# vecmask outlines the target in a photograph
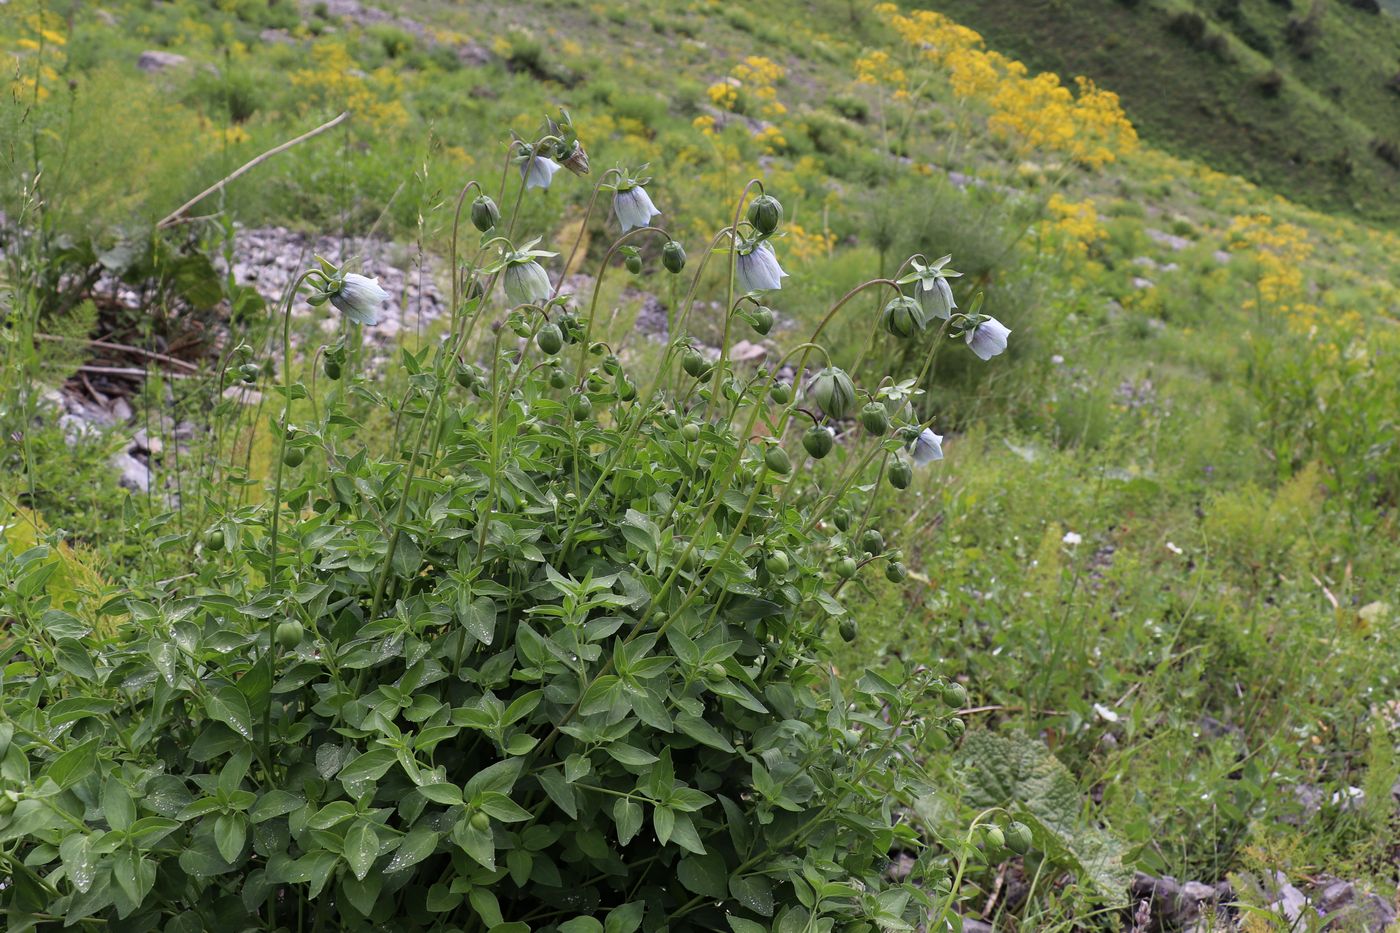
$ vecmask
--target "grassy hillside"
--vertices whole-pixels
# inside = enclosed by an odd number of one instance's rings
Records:
[[[1331,210],[1346,210],[1394,224],[1400,216],[1400,58],[1400,17],[1339,0],[1088,0],[1066,4],[1048,0],[952,0],[939,6],[985,34],[991,43],[1038,67],[1069,75],[1088,74],[1119,93],[1130,116],[1148,138],[1175,153],[1200,158],[1219,169],[1248,177],[1290,198]]]
[[[347,930],[427,910],[453,929],[543,930],[634,869],[645,900],[724,898],[734,820],[707,803],[695,819],[719,854],[704,864],[654,843],[651,819],[619,834],[613,800],[568,814],[523,776],[529,816],[499,805],[485,845],[523,838],[558,870],[531,883],[530,858],[481,864],[479,839],[413,792],[398,769],[350,822],[302,832],[315,805],[347,809],[337,770],[380,719],[411,736],[421,704],[451,687],[452,729],[530,687],[453,651],[451,677],[405,685],[399,650],[439,650],[446,618],[494,634],[494,598],[549,623],[560,525],[597,521],[584,548],[651,584],[645,556],[698,516],[748,513],[743,497],[706,494],[755,467],[755,449],[704,396],[714,388],[674,361],[680,346],[792,354],[818,326],[830,359],[871,390],[891,371],[909,374],[913,413],[943,434],[947,455],[897,488],[878,473],[856,483],[873,430],[846,417],[825,460],[744,395],[790,454],[792,499],[769,503],[774,537],[700,555],[733,576],[700,615],[763,608],[785,566],[815,596],[797,608],[813,657],[780,656],[833,695],[923,671],[940,685],[917,696],[907,732],[881,712],[855,727],[834,713],[814,741],[825,756],[880,729],[927,784],[885,786],[883,765],[851,785],[901,826],[881,875],[909,871],[947,909],[1011,930],[1128,929],[1142,913],[1126,887],[1133,871],[1232,886],[1226,916],[1251,930],[1285,929],[1275,871],[1314,894],[1336,877],[1393,900],[1400,572],[1400,238],[1392,231],[1397,177],[1361,149],[1396,125],[1388,91],[1346,83],[1332,102],[1328,74],[1380,73],[1395,22],[1327,3],[1311,61],[1289,51],[1282,5],[1244,2],[1228,22],[1217,8],[1193,41],[1156,2],[955,2],[967,24],[847,0],[691,2],[253,0],[79,3],[14,0],[0,6],[8,94],[0,105],[0,531],[0,634],[7,718],[37,717],[58,694],[79,719],[14,733],[0,776],[1,854],[43,877],[0,889],[7,910],[44,881],[83,911],[120,886],[100,880],[84,900],[56,866],[89,854],[57,836],[95,825],[96,777],[202,791],[231,759],[230,787],[266,790],[265,761],[239,757],[235,732],[211,725],[190,782],[175,777],[203,708],[293,758],[325,739],[251,843],[200,808],[171,807],[150,923],[207,885],[179,929],[200,929],[195,910],[267,929],[265,867],[285,870],[281,919],[339,910]],[[305,268],[314,249],[388,282],[431,279],[446,297],[459,258],[476,272],[495,255],[466,225],[454,253],[453,205],[469,179],[499,199],[506,236],[540,241],[542,267],[592,323],[598,355],[516,339],[528,315],[493,296],[429,321],[401,309],[364,332],[298,299],[287,350],[269,270]],[[883,300],[861,292],[825,325],[826,310],[875,275],[900,275],[912,255],[952,257],[954,295],[1012,328],[1007,353],[985,361],[931,330],[901,340],[880,325]],[[785,206],[775,250],[789,278],[760,297],[778,323],[729,312],[723,236],[751,178]],[[296,694],[283,743],[225,700],[267,696],[270,672],[235,668],[267,645],[277,569],[301,582]],[[633,234],[642,274],[623,265],[603,173],[644,164],[659,220],[690,254],[683,278],[663,269],[660,242]],[[505,147],[569,112],[593,170],[526,193]],[[843,852],[834,843],[805,863],[745,859],[739,887],[749,905],[810,895],[799,875],[837,879]],[[633,805],[616,772],[686,744],[646,728],[616,761],[564,738],[570,773]],[[758,758],[801,790],[797,756],[710,735],[705,766],[732,761],[745,804],[785,792],[751,778]],[[520,702],[529,727],[418,754],[424,769],[543,738],[566,684]],[[257,165],[168,225],[160,219],[243,164],[345,111],[346,121]],[[412,863],[432,887],[377,886],[405,830],[425,811]],[[664,394],[639,448],[628,447],[624,376]],[[1034,825],[1032,850],[1013,854],[971,823],[989,811]],[[416,457],[430,389],[446,397],[442,462]],[[750,673],[719,657],[647,711]],[[608,509],[588,513],[590,474],[621,451],[638,458],[603,493]],[[77,428],[52,397],[64,392],[123,415]],[[151,484],[129,496],[113,476],[112,453],[134,450]],[[167,718],[101,747],[78,740],[146,713]],[[461,319],[461,368],[435,370],[431,352]],[[862,900],[837,883],[811,917],[816,928]],[[61,821],[24,796],[63,751],[62,779],[43,785]],[[325,728],[329,712],[374,703],[377,721]],[[1184,905],[1158,900],[1153,923],[1187,928]],[[217,689],[216,702],[164,698],[167,690]],[[1254,81],[1276,62],[1283,79],[1272,99]],[[837,481],[850,487],[842,510],[815,491]],[[511,904],[548,895],[561,905],[516,915]],[[786,800],[782,821],[830,815]],[[295,431],[278,430],[273,410],[285,399]],[[869,553],[846,527],[882,532]],[[431,803],[452,805],[455,770]],[[1327,170],[1351,149],[1351,178]],[[257,393],[228,394],[234,372]],[[319,667],[340,656],[351,678]]]

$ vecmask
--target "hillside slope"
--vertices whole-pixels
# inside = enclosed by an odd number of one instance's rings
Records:
[[[1083,0],[1070,4],[1044,0],[949,0],[940,7],[986,36],[990,44],[1038,67],[1069,76],[1084,73],[1119,93],[1131,118],[1149,140],[1180,155],[1198,158],[1222,170],[1238,173],[1298,201],[1329,210],[1344,210],[1392,223],[1400,219],[1400,37],[1400,19],[1383,12],[1366,12],[1366,4],[1315,0],[1204,0],[1185,4],[1163,0]]]

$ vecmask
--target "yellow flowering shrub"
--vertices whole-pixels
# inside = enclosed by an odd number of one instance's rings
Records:
[[[409,114],[400,99],[403,89],[402,80],[391,68],[383,67],[363,76],[344,41],[332,39],[316,43],[311,50],[311,62],[308,67],[291,72],[289,79],[292,85],[304,94],[308,104],[349,111],[363,124],[380,129],[401,129],[409,123]]]
[[[1303,265],[1314,253],[1305,230],[1290,223],[1276,223],[1270,215],[1259,213],[1235,217],[1226,233],[1230,251],[1248,255],[1256,265],[1255,281],[1257,298],[1246,300],[1246,309],[1258,309],[1263,305],[1287,315],[1293,310],[1303,291],[1304,278]]]
[[[1095,242],[1104,238],[1106,231],[1100,222],[1095,203],[1091,198],[1076,202],[1066,199],[1059,192],[1051,195],[1046,205],[1048,217],[1042,224],[1043,233],[1065,249],[1079,256],[1087,255],[1089,247]]]
[[[65,19],[46,7],[38,7],[13,19],[19,25],[18,34],[12,40],[12,47],[8,50],[6,71],[10,82],[10,92],[16,99],[30,101],[45,101],[60,82],[59,71],[65,61],[67,40]]]

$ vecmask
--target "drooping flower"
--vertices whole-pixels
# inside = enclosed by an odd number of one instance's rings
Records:
[[[530,256],[509,259],[503,273],[503,283],[507,295],[513,305],[532,304],[542,304],[550,298],[552,288],[548,275],[541,265]]]
[[[881,313],[880,322],[883,328],[892,335],[902,339],[907,339],[925,327],[924,310],[918,301],[902,295],[887,303]]]
[[[948,278],[962,276],[959,272],[946,268],[946,264],[952,259],[951,255],[947,255],[926,266],[916,258],[911,260],[912,272],[897,281],[901,284],[915,283],[915,295],[927,315],[944,320],[948,320],[957,306]]]
[[[379,284],[377,279],[353,273],[346,273],[338,289],[329,295],[330,302],[353,322],[373,327],[378,321],[378,309],[390,296]]]
[[[839,419],[850,414],[855,404],[856,396],[854,383],[845,371],[837,367],[828,367],[817,374],[813,379],[808,390],[808,394],[821,410],[831,417]]]
[[[913,448],[913,458],[915,465],[924,466],[943,459],[942,442],[943,436],[937,434],[930,428],[924,428],[915,440]]]
[[[994,318],[989,317],[966,331],[966,343],[978,357],[987,361],[1006,350],[1008,337],[1012,331]]]
[[[651,218],[661,213],[655,206],[645,189],[640,183],[625,188],[619,187],[613,198],[613,209],[624,233],[634,228],[649,226]]]
[[[555,173],[562,167],[550,157],[531,154],[522,161],[520,169],[525,183],[525,189],[537,188],[548,189]]]
[[[788,276],[780,267],[771,245],[765,240],[740,249],[736,265],[736,275],[740,290],[744,292],[782,289],[781,279]]]

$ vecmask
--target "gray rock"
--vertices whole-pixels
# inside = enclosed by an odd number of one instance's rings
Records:
[[[146,492],[150,489],[151,477],[149,468],[134,457],[128,452],[122,452],[115,455],[111,462],[113,466],[120,473],[119,485],[136,492]]]
[[[1154,228],[1145,228],[1146,235],[1155,242],[1176,251],[1182,251],[1192,244],[1188,238],[1174,235]]]
[[[1134,288],[1141,290],[1145,290],[1154,287],[1154,281],[1140,276],[1134,276],[1131,281]]]
[[[137,62],[137,66],[140,70],[150,73],[159,73],[185,64],[189,61],[185,56],[160,50],[148,50],[141,53]]]
[[[1355,887],[1351,882],[1343,881],[1335,881],[1324,888],[1316,898],[1317,907],[1324,914],[1332,914],[1353,902],[1356,895]]]
[[[1397,916],[1396,910],[1389,902],[1374,894],[1365,894],[1359,899],[1342,907],[1334,914],[1330,915],[1323,929],[1329,931],[1344,931],[1360,933],[1383,933],[1395,923]]]
[[[118,397],[113,403],[111,407],[111,414],[116,423],[125,423],[130,421],[134,415],[134,413],[128,401],[124,398]]]
[[[962,924],[961,928],[964,933],[994,933],[994,927],[990,924],[979,919],[964,916],[962,919]]]

